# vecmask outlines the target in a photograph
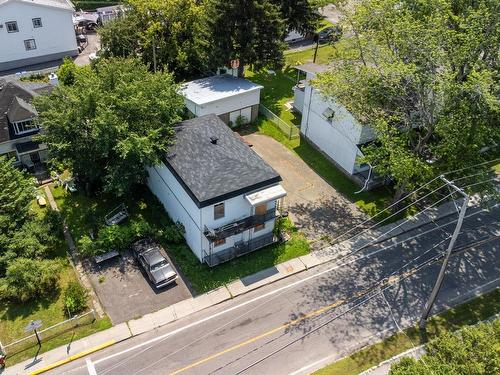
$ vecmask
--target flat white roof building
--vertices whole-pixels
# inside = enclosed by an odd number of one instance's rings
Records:
[[[209,114],[217,114],[226,124],[235,125],[239,119],[244,123],[254,121],[258,114],[258,108],[260,101],[260,91],[263,87],[243,78],[239,78],[228,75],[218,75],[188,82],[181,86],[180,94],[184,96],[187,109],[191,112],[191,114],[197,117]]]

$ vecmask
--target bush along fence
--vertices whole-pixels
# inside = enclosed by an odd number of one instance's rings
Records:
[[[281,132],[287,136],[289,140],[293,139],[298,138],[300,134],[299,129],[295,126],[287,123],[262,104],[259,104],[259,113],[264,116],[272,122]]]
[[[7,358],[23,352],[39,345],[39,339],[42,344],[61,335],[70,331],[75,328],[91,324],[96,320],[96,313],[94,309],[89,311],[72,317],[71,318],[51,326],[38,331],[20,339],[4,345],[0,342],[0,352],[4,353],[7,357]]]

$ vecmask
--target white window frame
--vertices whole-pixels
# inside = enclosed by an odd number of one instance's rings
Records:
[[[36,50],[37,48],[36,44],[35,39],[26,39],[28,40],[24,40],[24,44],[26,51]]]
[[[28,133],[31,133],[39,129],[38,125],[37,124],[34,119],[29,119],[25,120],[13,123],[14,131],[16,135],[20,135]],[[25,127],[28,123],[32,125],[34,126],[26,129]],[[22,129],[25,129],[20,131],[20,127],[18,126],[22,126]]]
[[[33,27],[35,28],[39,28],[43,27],[43,25],[40,17],[35,17],[37,18],[32,18]]]
[[[218,220],[224,218],[225,216],[225,206],[224,202],[213,205],[215,206],[214,207],[214,220]],[[217,207],[221,207],[222,205],[222,216],[218,216],[216,215],[216,211]]]
[[[19,28],[17,22],[18,21],[7,21],[9,22],[5,22],[6,28],[8,33],[12,33],[19,32]],[[15,30],[11,30],[9,29],[9,25],[15,25]]]

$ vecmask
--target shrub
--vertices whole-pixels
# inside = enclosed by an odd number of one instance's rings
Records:
[[[81,255],[85,257],[90,257],[96,254],[97,251],[96,244],[89,236],[85,235],[79,239],[78,244],[78,250]]]
[[[87,292],[85,288],[81,284],[77,282],[69,282],[64,291],[64,301],[65,307],[70,314],[72,315],[82,311],[87,307]]]
[[[104,253],[115,250],[121,252],[127,250],[135,240],[145,237],[155,236],[156,230],[147,222],[143,219],[131,220],[128,224],[108,226],[101,228],[98,233],[96,241],[92,241],[88,236],[84,236],[79,240],[78,245],[79,250],[82,255],[87,257],[95,255],[99,253]]]
[[[18,258],[10,262],[7,268],[5,277],[2,281],[2,286],[0,289],[0,297],[22,302],[48,296],[58,290],[58,281],[60,268],[60,264],[56,261],[50,260],[39,260],[23,258]]]
[[[169,225],[164,228],[162,232],[163,234],[163,238],[168,242],[178,244],[183,242],[184,240],[185,227],[179,222],[174,223],[176,224]]]

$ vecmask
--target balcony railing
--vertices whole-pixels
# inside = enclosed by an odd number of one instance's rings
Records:
[[[235,244],[233,247],[229,248],[209,254],[205,253],[204,261],[211,267],[215,266],[219,264],[223,263],[235,258],[249,253],[256,250],[274,243],[278,241],[277,237],[272,233],[268,233],[259,237],[258,237],[246,242],[241,241]]]
[[[264,214],[260,215],[256,215],[250,216],[222,226],[214,229],[210,229],[205,226],[204,234],[210,242],[212,241],[226,238],[243,232],[258,225],[263,224],[268,221],[272,219],[276,218],[276,209],[272,208]]]

